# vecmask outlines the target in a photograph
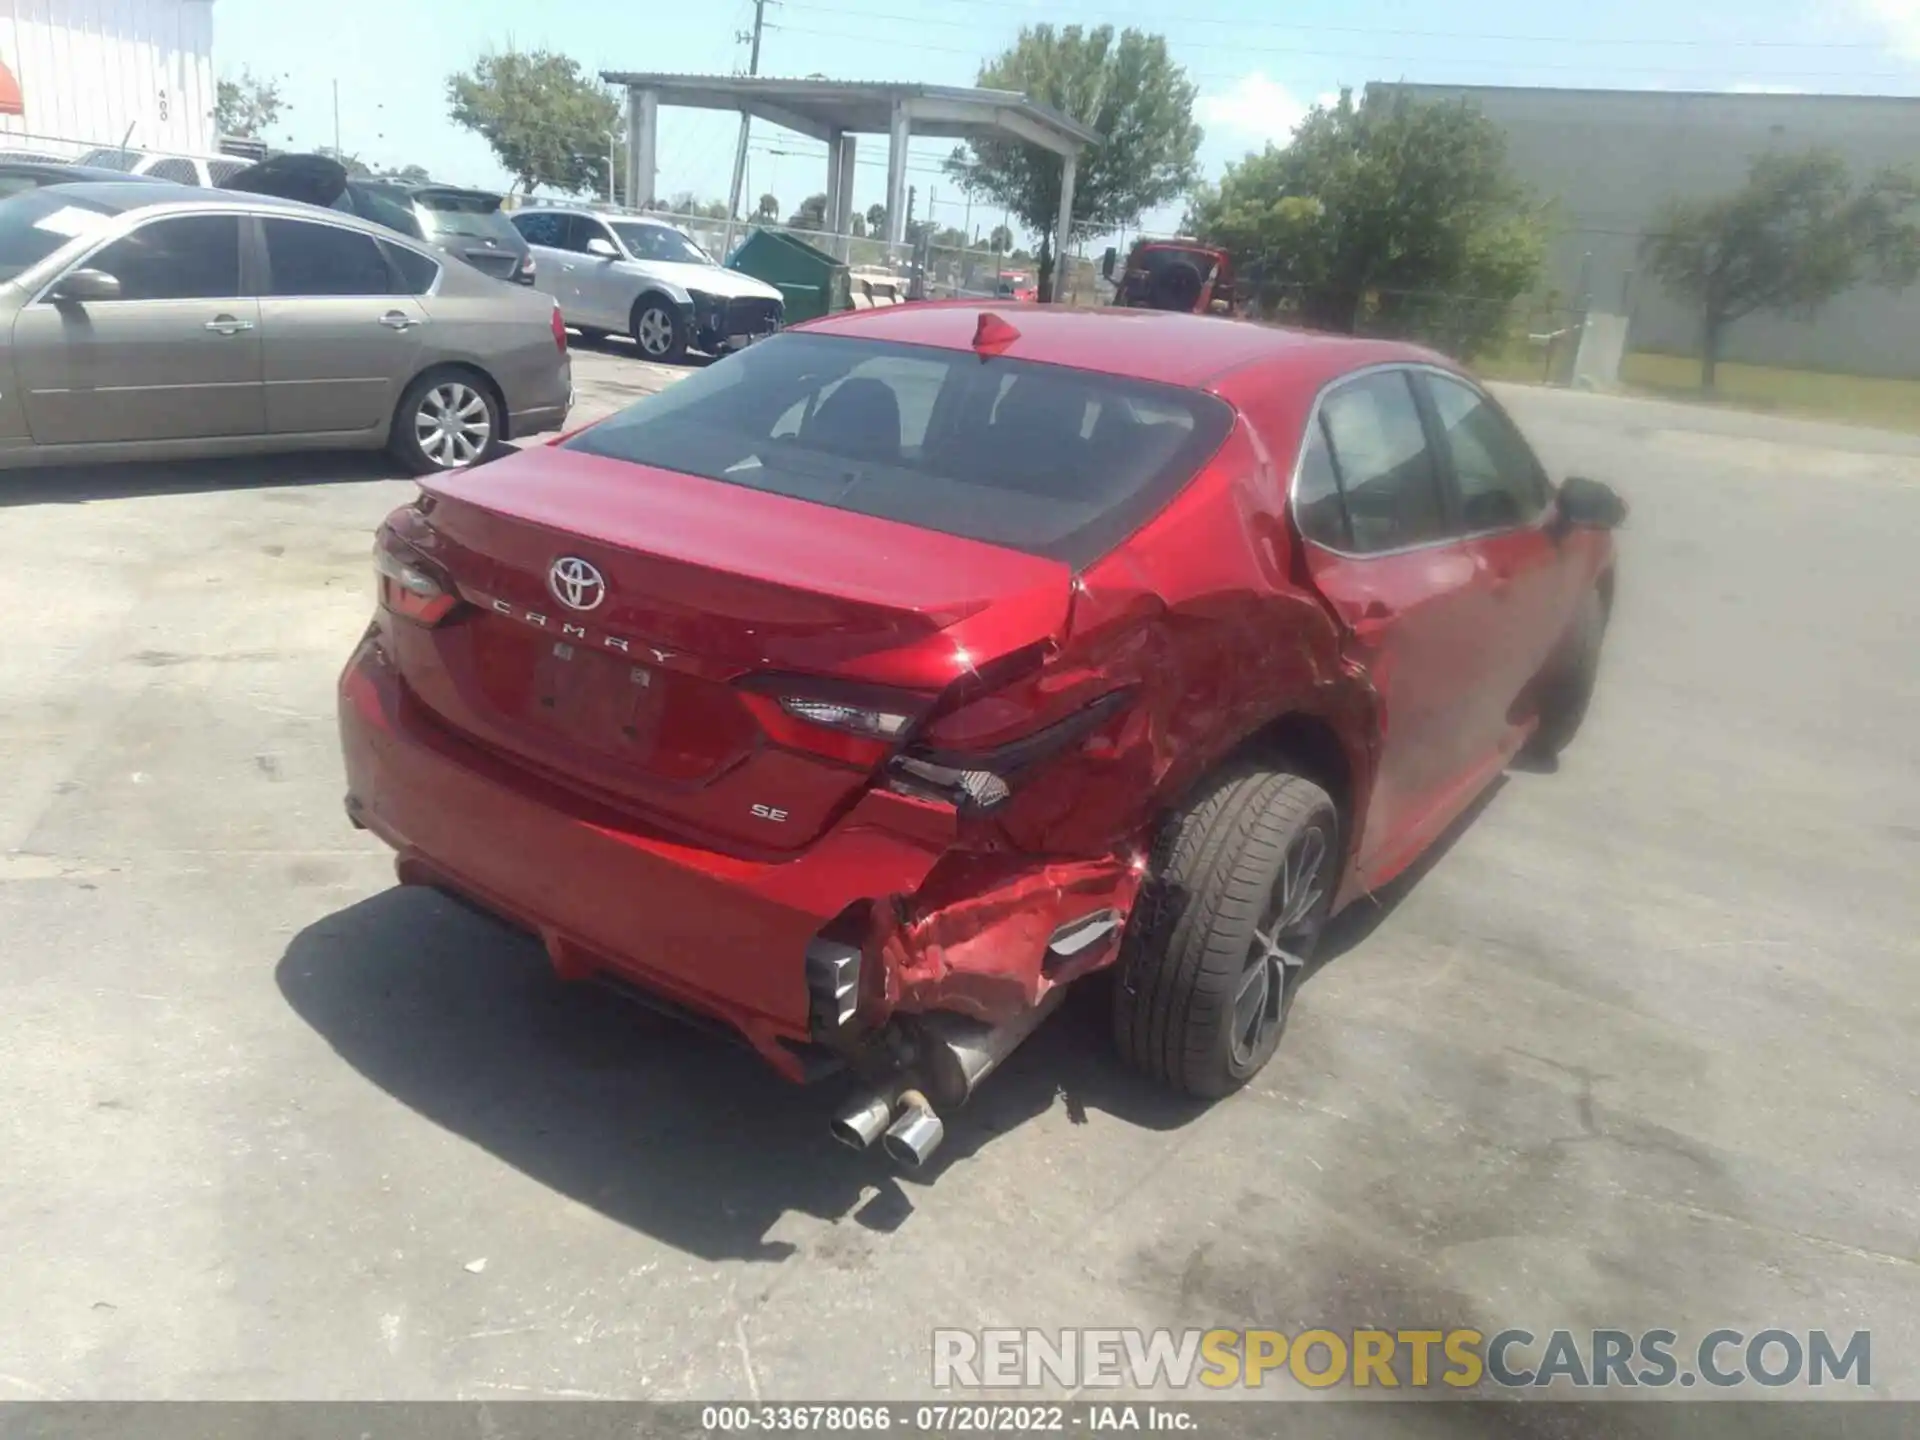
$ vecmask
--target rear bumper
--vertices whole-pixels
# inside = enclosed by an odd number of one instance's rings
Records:
[[[574,979],[602,972],[733,1027],[788,1079],[804,1079],[810,1029],[804,953],[809,940],[849,905],[870,897],[913,893],[945,849],[938,840],[916,841],[881,823],[908,800],[870,794],[827,835],[796,857],[772,863],[713,852],[638,830],[629,819],[555,788],[441,727],[410,695],[371,632],[358,646],[339,683],[339,710],[351,817],[396,849],[399,879],[455,892],[540,936],[558,973]]]

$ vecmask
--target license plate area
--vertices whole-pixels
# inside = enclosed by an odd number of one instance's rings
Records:
[[[531,719],[595,750],[644,763],[655,749],[664,701],[659,672],[622,657],[566,640],[547,640],[536,655]]]

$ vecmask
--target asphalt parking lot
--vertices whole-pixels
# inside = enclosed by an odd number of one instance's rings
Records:
[[[1920,708],[1919,439],[1580,394],[1511,391],[1513,407],[1556,467],[1612,480],[1634,503],[1607,666],[1589,727],[1555,774],[1513,773],[1424,872],[1344,921],[1297,1007],[1283,1052],[1248,1093],[1207,1110],[1175,1103],[1118,1069],[1087,1006],[1059,1014],[956,1122],[934,1173],[908,1179],[827,1139],[836,1090],[790,1090],[746,1056],[553,980],[534,944],[429,894],[396,890],[386,850],[344,823],[331,687],[370,609],[369,532],[412,488],[378,460],[347,457],[0,475],[0,937],[0,1235],[0,1398],[907,1397],[927,1391],[931,1326],[1395,1326],[1872,1329],[1876,1392],[1920,1399]],[[609,352],[578,357],[583,416],[669,377]]]

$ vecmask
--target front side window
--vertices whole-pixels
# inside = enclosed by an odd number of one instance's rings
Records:
[[[1340,483],[1354,551],[1364,554],[1399,549],[1447,537],[1449,531],[1436,470],[1407,373],[1383,370],[1343,383],[1322,401],[1321,414]]]
[[[84,267],[112,274],[120,283],[122,301],[238,298],[240,294],[240,220],[232,215],[194,215],[154,220],[82,261]]]
[[[964,352],[795,333],[779,335],[684,380],[566,442],[574,449],[866,514],[1084,565],[1124,539],[1178,493],[1225,439],[1234,419],[1231,408],[1210,394],[1102,374]]]
[[[270,294],[277,296],[371,296],[392,294],[396,286],[381,249],[370,236],[330,226],[292,220],[268,219],[263,221],[271,279]]]
[[[1425,379],[1438,421],[1460,499],[1463,529],[1472,533],[1530,524],[1544,510],[1547,496],[1544,476],[1533,454],[1511,423],[1474,388],[1434,373]]]
[[[610,246],[614,244],[612,236],[605,225],[591,217],[574,217],[571,234],[572,242],[571,249],[588,254],[591,242],[595,240],[603,241]]]

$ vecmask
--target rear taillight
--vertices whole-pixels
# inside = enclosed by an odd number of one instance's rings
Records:
[[[946,801],[962,809],[991,810],[1010,800],[1016,788],[1048,762],[1093,743],[1097,733],[1132,703],[1133,690],[1109,691],[1050,724],[993,745],[976,748],[944,748],[916,741],[890,760],[887,785],[896,792]],[[948,711],[949,723],[962,717],[962,711]],[[995,697],[990,695],[975,704],[992,705]]]
[[[568,345],[566,328],[560,307],[556,301],[551,312],[551,330],[557,348],[562,354],[566,353]]]
[[[742,684],[741,694],[762,728],[777,743],[864,768],[879,764],[893,753],[927,708],[927,697],[892,693],[864,687],[845,687],[782,676],[754,676]]]
[[[446,618],[460,602],[451,585],[435,568],[384,525],[376,539],[374,561],[381,605],[393,615],[427,626],[436,625]]]

